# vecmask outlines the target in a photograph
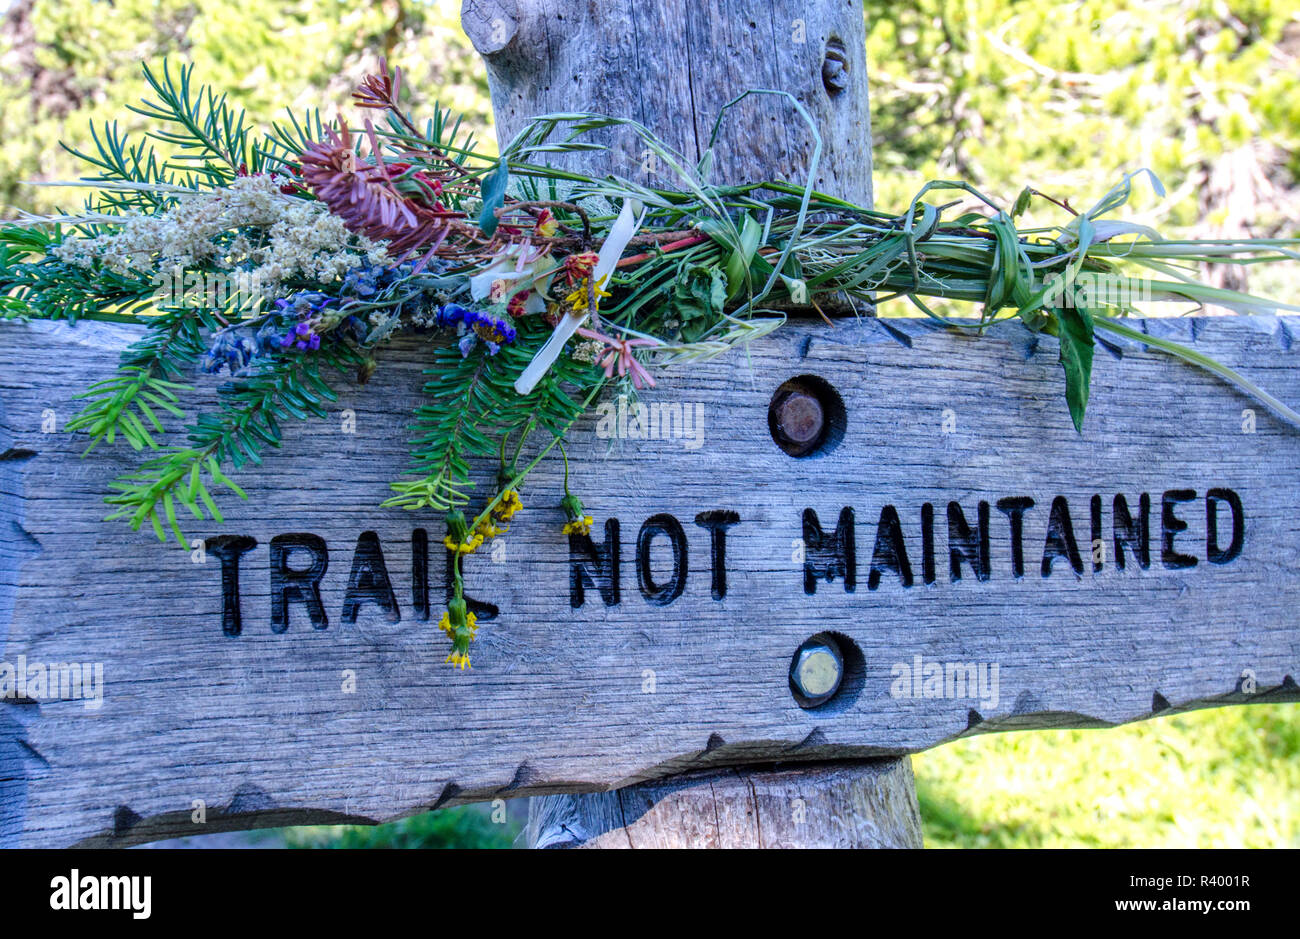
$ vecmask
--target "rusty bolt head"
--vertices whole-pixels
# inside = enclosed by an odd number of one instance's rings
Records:
[[[828,701],[838,690],[843,677],[844,667],[843,657],[838,645],[832,637],[822,635],[808,640],[798,650],[791,665],[790,676],[791,685],[806,701],[805,707],[814,707]]]
[[[802,455],[812,450],[821,439],[825,426],[825,414],[820,401],[813,395],[801,390],[791,390],[781,394],[773,404],[773,425],[780,442],[786,450],[794,455]]]
[[[849,76],[849,64],[847,51],[842,42],[833,39],[828,42],[822,68],[822,80],[827,92],[833,96],[839,95],[848,89],[850,81]]]
[[[842,398],[829,383],[815,374],[805,374],[785,381],[774,390],[767,413],[769,431],[775,444],[786,454],[796,458],[813,457],[829,451],[843,438],[846,425],[846,412]]]
[[[802,445],[811,444],[819,438],[824,428],[824,412],[821,404],[815,396],[803,391],[791,391],[784,394],[777,405],[777,421],[780,432],[791,442]]]

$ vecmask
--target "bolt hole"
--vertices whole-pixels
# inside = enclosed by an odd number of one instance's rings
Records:
[[[769,431],[773,440],[782,451],[796,459],[823,455],[832,451],[844,437],[847,425],[846,409],[839,393],[825,379],[812,375],[802,375],[787,381],[778,387],[770,402],[768,414]]]

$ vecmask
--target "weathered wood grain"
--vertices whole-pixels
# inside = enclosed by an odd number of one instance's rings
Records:
[[[101,520],[106,482],[137,459],[120,445],[78,459],[85,442],[62,432],[78,390],[111,372],[129,328],[0,323],[0,663],[103,663],[103,707],[47,699],[0,702],[0,838],[6,845],[125,844],[161,836],[295,821],[376,820],[459,801],[607,788],[682,772],[741,764],[876,757],[918,750],[964,734],[1010,728],[1107,725],[1204,705],[1297,699],[1300,527],[1294,498],[1300,435],[1221,382],[1138,347],[1099,356],[1085,432],[1075,435],[1063,402],[1055,344],[1011,327],[985,338],[934,330],[919,321],[786,327],[743,354],[670,371],[646,400],[702,408],[700,439],[602,439],[597,414],[579,424],[569,448],[573,485],[599,523],[619,519],[621,602],[607,607],[593,588],[580,609],[570,607],[570,547],[561,531],[559,462],[542,463],[499,560],[476,554],[465,565],[469,594],[500,606],[500,616],[483,623],[470,673],[444,667],[446,638],[412,610],[411,529],[423,525],[437,541],[438,519],[375,508],[405,461],[405,419],[416,398],[425,349],[413,338],[386,352],[373,385],[347,391],[331,420],[286,428],[286,450],[243,478],[250,502],[225,498],[226,526],[192,527],[193,538],[240,533],[259,543],[241,562],[242,634],[223,634],[220,565]],[[1300,400],[1293,320],[1150,321],[1227,362],[1290,402]],[[830,452],[797,461],[778,449],[767,432],[767,404],[782,381],[805,373],[822,377],[843,396],[843,437]],[[322,591],[329,627],[314,630],[296,603],[286,632],[271,631],[268,541],[280,534],[319,534],[330,550]],[[786,673],[795,647],[823,629],[844,635],[859,649],[843,691],[820,709],[801,710],[791,696]],[[688,553],[683,594],[664,607],[647,602],[638,586],[635,542],[644,521],[665,512],[682,522]],[[798,550],[807,508],[829,532],[845,506],[855,510],[856,590],[839,577],[808,594]],[[999,665],[998,699],[891,696],[895,668],[919,657],[925,662]],[[355,544],[363,531],[376,531],[399,599],[400,622],[367,604],[353,626],[339,617]],[[990,502],[990,578],[980,582],[967,561],[951,583],[946,508],[952,500],[974,526],[980,501]],[[1151,567],[1115,566],[1110,506],[1118,493],[1135,509],[1142,492],[1151,496]],[[1245,512],[1241,555],[1222,565],[1207,561],[1205,496],[1212,486],[1237,492]],[[896,506],[915,578],[910,589],[889,571],[870,589],[877,523],[886,505]],[[1040,574],[1050,505],[1065,497],[1085,565],[1080,575],[1062,558]],[[740,516],[726,534],[726,595],[713,599],[709,533],[694,521],[714,509]],[[1162,563],[1162,493],[1184,489],[1196,495],[1171,510],[1188,525],[1171,546],[1199,559],[1190,569]],[[1024,577],[1013,577],[1009,521],[995,503],[1018,495],[1036,502],[1024,515]],[[923,583],[922,504],[935,505],[936,583]],[[1089,509],[1093,494],[1103,497],[1104,567],[1091,569]],[[650,575],[662,585],[671,575],[667,540],[654,539]],[[1229,509],[1219,506],[1220,547],[1230,541]],[[342,410],[355,412],[356,434],[343,433]],[[191,824],[196,799],[206,805],[206,824]],[[439,557],[431,578],[437,619]],[[41,433],[47,410],[59,429]]]
[[[871,148],[863,10],[855,0],[809,3],[798,0],[670,0],[617,4],[581,4],[557,0],[466,0],[461,11],[463,27],[487,63],[498,138],[504,144],[538,114],[581,110],[632,118],[649,128],[695,164],[703,155],[721,107],[747,90],[759,88],[789,92],[807,109],[826,144],[814,187],[865,205],[871,205]],[[728,112],[713,157],[714,181],[739,184],[776,179],[804,181],[815,138],[788,102],[772,95],[747,99]],[[631,133],[618,131],[604,138],[616,148],[613,161],[598,172],[613,172],[645,184],[682,188]]]

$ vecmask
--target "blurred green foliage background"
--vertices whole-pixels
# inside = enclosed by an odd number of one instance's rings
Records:
[[[1126,170],[1148,165],[1162,177],[1171,196],[1137,203],[1138,218],[1173,236],[1300,235],[1300,0],[866,0],[878,206],[901,208],[927,178],[963,178],[1008,204],[1025,183],[1085,208]],[[144,93],[139,66],[165,59],[198,63],[198,79],[224,90],[260,124],[286,108],[321,107],[327,117],[345,105],[354,83],[385,57],[406,71],[416,114],[437,102],[460,112],[491,148],[491,114],[485,71],[458,25],[459,2],[301,0],[0,0],[0,118],[7,140],[0,152],[0,214],[54,209],[58,191],[24,186],[22,181],[75,178],[78,164],[58,144],[88,145],[88,121],[118,120],[123,130],[143,131],[145,121],[125,108]],[[929,846],[1300,846],[1300,715],[1294,706],[1258,706],[1175,716],[1117,730],[1005,734],[966,739],[918,756],[914,762]],[[372,829],[300,829],[283,834],[289,844],[315,846],[508,846],[519,820],[496,825],[481,809],[451,809]],[[1248,285],[1264,293],[1294,290],[1295,280],[1258,279]]]

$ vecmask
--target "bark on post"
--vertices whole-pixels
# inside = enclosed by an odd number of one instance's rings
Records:
[[[860,0],[649,0],[626,4],[582,4],[558,0],[464,0],[461,22],[487,64],[498,137],[504,146],[531,118],[543,113],[584,110],[637,119],[693,162],[704,153],[720,108],[753,87],[785,91],[802,103],[817,125],[825,145],[814,184],[819,189],[868,205],[871,198],[871,157],[863,14]],[[778,178],[803,180],[814,139],[788,102],[776,96],[752,97],[728,111],[714,155],[714,180],[727,184]],[[621,165],[608,166],[606,154],[596,155],[601,173],[612,171],[646,183],[661,175],[641,147],[628,135],[616,138]]]
[[[533,115],[583,110],[637,119],[695,164],[706,152],[719,110],[748,88],[783,90],[797,99],[815,121],[824,149],[812,183],[817,189],[871,205],[871,149],[862,7],[857,0],[655,0],[625,5],[567,3],[562,0],[464,0],[463,27],[487,63],[499,141],[504,146]],[[734,770],[644,783],[613,792],[533,798],[530,809],[529,842],[531,846],[920,847],[921,831],[909,757],[895,760],[767,771]],[[734,184],[770,179],[805,180],[815,138],[789,102],[777,96],[752,96],[729,110],[713,150],[714,181]],[[575,156],[600,162],[585,168],[598,175],[612,171],[644,183],[672,185],[631,134],[606,139],[615,149],[613,167],[606,153]]]

